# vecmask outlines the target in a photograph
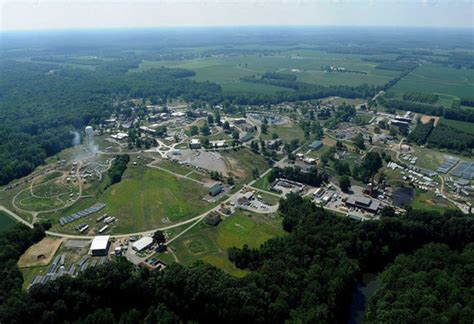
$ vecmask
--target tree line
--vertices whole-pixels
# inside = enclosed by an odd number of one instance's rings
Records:
[[[465,108],[460,108],[454,109],[441,106],[424,103],[415,102],[396,99],[392,99],[378,98],[380,104],[387,108],[420,113],[429,115],[445,117],[445,118],[450,119],[463,121],[470,122],[474,122],[474,110]]]

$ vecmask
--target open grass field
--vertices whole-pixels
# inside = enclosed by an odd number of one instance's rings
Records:
[[[270,167],[263,157],[252,152],[250,149],[244,148],[245,149],[222,151],[221,153],[227,166],[234,177],[238,179],[242,183],[250,181],[252,178],[252,170],[257,169],[262,173]]]
[[[449,126],[458,130],[469,134],[474,135],[474,123],[459,121],[449,119],[441,118],[441,124]]]
[[[447,209],[457,209],[450,202],[440,197],[436,197],[434,193],[430,191],[426,191],[419,189],[415,189],[415,196],[410,206],[414,209],[418,209],[430,211],[435,211],[442,212]]]
[[[415,150],[414,156],[417,156],[418,158],[416,165],[417,166],[433,170],[436,170],[439,165],[443,163],[445,155],[449,155],[448,154],[444,154],[438,151],[426,148],[419,147],[417,146],[413,146]]]
[[[179,179],[172,175],[156,169],[141,167],[127,169],[121,182],[112,186],[100,197],[99,201],[107,204],[105,212],[117,218],[116,232],[133,232],[158,227],[185,219],[200,214],[212,206],[201,199],[207,194],[207,189],[194,182],[184,179]]]
[[[44,211],[63,207],[65,203],[57,197],[37,197],[30,194],[29,190],[25,190],[19,195],[15,201],[18,206],[22,209],[30,211]]]
[[[268,177],[268,175],[267,175],[263,177],[262,177],[255,182],[253,186],[254,187],[262,190],[269,191],[269,187],[270,185]]]
[[[305,141],[304,132],[299,125],[292,123],[285,124],[273,126],[269,126],[266,134],[262,134],[262,138],[265,140],[269,140],[272,139],[272,134],[274,133],[278,134],[278,136],[284,143],[288,143],[295,139],[299,139],[300,143],[302,143]]]
[[[156,165],[160,167],[168,170],[175,173],[183,175],[189,174],[189,173],[194,171],[195,170],[187,166],[178,164],[178,163],[167,160],[163,160],[156,164]]]
[[[12,218],[6,213],[2,211],[0,211],[0,232],[4,231],[12,227],[13,227],[16,222],[13,218]]]
[[[474,92],[474,70],[462,69],[458,70],[451,67],[446,67],[436,64],[423,64],[397,83],[390,91],[401,95],[406,92],[415,90],[421,92],[442,94],[460,97],[470,97]],[[446,96],[442,96],[443,100],[447,100]]]
[[[280,197],[276,195],[268,193],[261,191],[257,191],[256,194],[261,197],[262,200],[266,203],[270,205],[275,205],[279,203],[280,199]]]
[[[236,268],[228,259],[227,250],[231,247],[242,247],[245,243],[254,248],[258,247],[270,238],[277,236],[286,235],[281,226],[281,219],[247,212],[242,212],[225,218],[217,227],[212,227],[202,223],[198,225],[174,242],[172,246],[176,248],[176,254],[180,262],[186,264],[199,260],[209,263],[235,276],[244,276],[247,272]]]

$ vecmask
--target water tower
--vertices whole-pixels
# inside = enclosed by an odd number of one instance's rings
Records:
[[[94,136],[93,130],[92,126],[87,126],[85,129],[85,143],[88,150],[93,153],[95,151]]]

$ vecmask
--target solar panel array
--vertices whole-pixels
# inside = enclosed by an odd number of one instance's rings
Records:
[[[448,157],[446,157],[444,162],[437,168],[437,172],[445,174],[449,172],[449,170],[453,167],[459,162],[459,158],[458,158],[450,156]]]
[[[467,180],[471,180],[474,179],[474,163],[463,161],[451,172],[452,175],[457,177],[461,177]]]
[[[60,225],[63,226],[79,219],[83,217],[85,217],[102,209],[107,205],[103,203],[97,203],[92,206],[88,208],[71,215],[65,217],[61,217],[59,220]]]
[[[79,272],[83,271],[89,267],[94,267],[97,265],[101,265],[109,261],[108,260],[107,256],[100,257],[99,259],[93,258],[91,262],[88,262],[89,256],[86,255],[76,264],[73,263],[67,271],[64,267],[59,267],[59,256],[55,258],[51,267],[46,275],[39,275],[35,276],[31,284],[32,285],[39,284],[43,284],[49,281],[54,280],[61,276],[66,275],[74,276]]]

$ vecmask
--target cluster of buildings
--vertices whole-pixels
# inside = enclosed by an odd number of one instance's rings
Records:
[[[270,186],[270,190],[273,191],[280,193],[286,194],[292,192],[300,193],[300,192],[304,191],[305,187],[304,184],[298,182],[285,179],[281,178],[277,178]]]
[[[409,111],[408,111],[402,116],[397,116],[399,115],[391,116],[389,123],[391,125],[399,128],[403,128],[408,129],[412,121],[412,113]]]

